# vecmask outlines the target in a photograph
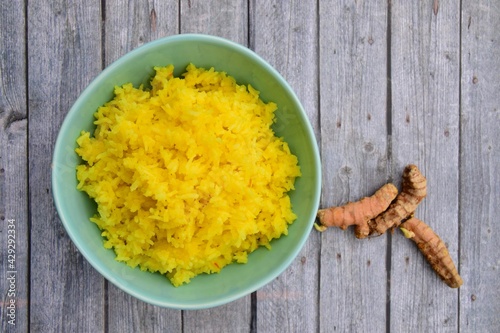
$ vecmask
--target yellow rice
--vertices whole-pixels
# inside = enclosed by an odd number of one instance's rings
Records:
[[[300,174],[297,158],[290,151],[286,142],[275,136],[271,128],[277,106],[273,103],[264,103],[259,97],[259,92],[250,86],[239,85],[225,73],[196,67],[190,63],[182,77],[173,77],[173,66],[155,67],[156,74],[151,82],[152,89],[134,88],[131,83],[115,88],[115,98],[99,108],[95,114],[96,129],[93,134],[83,131],[77,141],[79,146],[76,150],[84,162],[77,167],[78,188],[86,193],[97,202],[97,214],[90,219],[101,229],[105,247],[114,249],[118,261],[126,262],[130,266],[166,275],[174,286],[179,286],[199,274],[219,272],[223,267],[233,262],[246,263],[248,254],[260,246],[270,247],[270,241],[287,234],[288,225],[296,219],[287,192],[294,188],[294,181]]]

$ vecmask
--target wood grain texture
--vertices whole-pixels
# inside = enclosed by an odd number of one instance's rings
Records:
[[[163,332],[182,332],[182,314],[180,310],[173,310],[151,305],[135,298],[118,289],[118,288],[108,283],[108,302],[107,325],[105,332],[113,332],[120,333],[125,331],[132,332],[146,332],[150,333]],[[170,283],[166,278],[164,283]]]
[[[25,31],[24,3],[16,2],[8,6],[0,5],[0,48],[2,55],[0,59],[0,246],[1,250],[0,263],[0,293],[1,297],[0,324],[0,331],[5,332],[28,331],[29,283],[29,237],[27,165],[28,161],[27,146],[26,68],[26,54],[25,49],[26,37],[24,33],[17,33]]]
[[[303,1],[288,2],[284,1],[264,1],[259,0],[250,2],[250,17],[252,29],[250,33],[250,43],[254,51],[271,64],[288,82],[294,90],[304,107],[317,136],[319,137],[318,116],[318,88],[317,9],[314,3]],[[258,332],[314,332],[318,326],[318,281],[319,235],[313,233],[303,249],[288,269],[275,280],[257,292],[257,323],[256,327]],[[302,43],[307,39],[309,43]]]
[[[500,63],[499,59],[500,51],[500,7],[496,1],[463,2],[462,23],[461,27],[462,37],[461,114],[460,187],[460,271],[465,282],[460,291],[460,332],[495,332],[500,330],[500,273],[498,218],[500,214],[500,173],[498,169],[500,165]]]
[[[104,28],[105,37],[104,35],[105,64],[108,65],[126,53],[148,42],[163,37],[175,34],[179,32],[179,4],[175,1],[147,0],[149,1],[133,1],[117,0],[117,1],[105,1]]]
[[[29,67],[28,84],[29,134],[29,191],[31,226],[31,279],[30,302],[30,330],[34,332],[85,332],[102,331],[104,327],[103,296],[104,279],[96,272],[78,252],[70,240],[57,216],[51,194],[51,163],[52,151],[58,131],[64,117],[80,93],[101,69],[101,32],[99,23],[101,19],[99,1],[80,1],[70,2],[61,1],[30,1],[27,8],[28,22],[28,50],[27,59]]]
[[[458,200],[459,186],[458,177],[459,127],[459,86],[460,44],[459,25],[460,9],[458,3],[441,4],[436,15],[431,2],[415,2],[411,4],[400,2],[392,2],[391,17],[392,146],[393,179],[400,184],[402,171],[407,164],[416,164],[427,179],[427,196],[416,210],[415,216],[428,224],[445,242],[453,259],[457,264],[458,236]],[[390,329],[399,332],[433,332],[456,331],[458,327],[458,291],[450,289],[435,273],[414,244],[406,239],[398,229],[392,238]]]
[[[240,333],[251,332],[251,306],[250,297],[248,296],[234,301],[228,304],[213,308],[200,310],[184,311],[183,331],[186,333],[196,333],[200,332],[207,333]]]
[[[181,1],[180,14],[180,33],[198,33],[214,35],[228,39],[243,45],[247,45],[248,37],[248,2],[245,0],[191,0],[187,1]]]
[[[106,1],[104,27],[105,34],[104,55],[104,62],[106,66],[113,62],[126,53],[150,41],[178,33],[178,3],[171,1]],[[160,332],[169,331],[176,332],[182,330],[182,315],[181,311],[163,308],[151,305],[132,297],[110,283],[107,283],[107,327],[109,332],[123,332],[124,328],[134,332]],[[166,278],[164,283],[170,283]]]
[[[321,146],[323,173],[322,207],[344,204],[373,194],[375,190],[388,181],[388,170],[386,96],[387,9],[385,1],[349,1],[327,2],[320,1],[319,58]],[[385,331],[386,315],[386,236],[371,239],[357,240],[352,229],[343,231],[334,227],[323,232],[321,242],[320,294],[319,315],[321,332],[367,331],[378,332]]]

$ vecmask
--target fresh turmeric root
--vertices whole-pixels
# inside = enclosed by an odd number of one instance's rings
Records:
[[[316,230],[323,231],[328,227],[336,226],[344,230],[349,226],[356,225],[355,234],[356,238],[364,238],[368,236],[370,232],[368,221],[372,219],[387,209],[389,205],[394,199],[398,192],[397,188],[392,184],[388,183],[381,187],[373,196],[363,198],[356,202],[350,202],[343,206],[333,207],[325,209],[320,209],[317,214],[320,225],[315,224]]]
[[[412,239],[416,243],[418,247],[432,267],[443,281],[451,288],[457,288],[461,286],[463,282],[444,243],[438,235],[426,224],[417,218],[412,217],[401,224],[400,228],[406,238]]]
[[[415,165],[411,164],[405,168],[403,174],[402,189],[400,194],[397,196],[395,201],[390,205],[388,209],[374,219],[370,220],[368,224],[370,230],[369,235],[379,235],[383,234],[389,229],[397,227],[403,220],[408,218],[416,209],[418,205],[426,196],[426,179]]]
[[[436,272],[445,283],[452,288],[459,288],[463,283],[444,243],[434,231],[422,221],[412,216],[418,205],[426,196],[426,179],[415,165],[409,164],[403,172],[402,190],[398,196],[396,187],[391,184],[386,184],[371,197],[364,198],[357,202],[352,202],[340,207],[333,207],[319,210],[317,215],[320,225],[315,224],[315,228],[320,231],[324,231],[329,227],[335,226],[345,230],[349,225],[356,225],[355,236],[359,238],[365,238],[369,236],[384,234],[387,230],[399,227],[406,237],[413,240]]]

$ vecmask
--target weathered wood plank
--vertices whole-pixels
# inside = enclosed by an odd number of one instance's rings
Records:
[[[376,189],[388,181],[389,173],[387,141],[386,89],[387,23],[387,1],[344,1],[326,2],[320,1],[319,58],[321,144],[323,170],[322,207],[344,204],[373,194]],[[386,328],[386,297],[387,287],[386,255],[387,241],[385,236],[371,239],[357,240],[352,230],[329,229],[322,234],[321,245],[320,292],[319,319],[321,332],[344,331],[384,332]]]
[[[498,2],[484,1],[475,2],[462,2],[462,60],[461,92],[460,191],[460,270],[464,280],[464,285],[460,290],[460,332],[497,332],[500,328],[500,264],[499,254],[500,234],[497,226],[500,213],[500,173],[498,169],[500,165],[500,59],[500,7]]]
[[[0,59],[0,246],[1,250],[0,265],[0,293],[2,297],[0,315],[0,332],[28,332],[29,255],[27,157],[27,142],[26,69],[25,34],[19,32],[25,30],[25,8],[23,2],[14,2],[8,5],[0,5],[0,48],[2,55]]]
[[[265,1],[257,0],[251,2],[250,15],[251,24],[250,39],[250,44],[257,53],[271,64],[288,82],[294,90],[305,108],[317,136],[319,138],[318,107],[318,68],[317,60],[318,56],[317,41],[317,8],[315,3],[304,1],[291,2],[283,1]],[[257,292],[257,322],[256,327],[258,332],[315,332],[318,326],[318,284],[319,237],[318,233],[312,233],[307,243],[297,258],[285,272],[272,282]]]
[[[180,14],[180,33],[198,33],[214,35],[228,39],[243,45],[247,45],[248,35],[248,4],[246,0],[212,0],[208,1],[204,0],[191,0],[187,1],[181,1]]]
[[[179,29],[179,7],[177,2],[156,0],[140,1],[113,0],[115,1],[105,1],[105,23],[104,30],[105,34],[104,38],[105,62],[106,66],[128,52],[148,42],[159,38],[178,33]]]
[[[251,332],[251,307],[250,296],[248,296],[218,307],[200,310],[196,310],[184,311],[183,315],[184,321],[183,329],[185,333],[196,333],[200,332],[207,333],[240,333]]]
[[[181,311],[177,310],[167,309],[145,303],[122,291],[108,282],[108,309],[107,332],[149,332],[153,333],[158,332],[182,332],[182,316]],[[164,283],[169,283],[167,279]]]
[[[213,35],[225,38],[246,46],[248,39],[248,6],[247,1],[240,0],[236,1],[227,0],[221,1],[199,1],[192,0],[181,2],[180,15],[180,33],[200,33]],[[246,332],[250,331],[251,323],[251,297],[247,296],[229,304],[219,307],[209,309],[192,311],[185,311],[183,316],[184,332]]]
[[[431,226],[447,244],[451,255],[457,264],[458,236],[458,202],[459,102],[459,47],[460,43],[459,28],[460,6],[455,2],[442,3],[436,11],[431,2],[392,2],[391,17],[392,146],[392,177],[397,184],[401,184],[401,175],[405,166],[411,163],[416,164],[427,179],[428,196],[417,209],[415,215]],[[398,229],[392,236],[390,326],[392,332],[437,332],[458,330],[458,291],[451,289],[441,281],[428,264],[413,242],[404,238]]]
[[[52,151],[58,131],[64,117],[79,94],[101,69],[101,17],[99,1],[41,1],[28,2],[28,67],[29,153],[29,191],[31,226],[31,280],[30,303],[30,330],[36,332],[81,332],[102,331],[104,327],[104,280],[86,261],[77,251],[67,235],[56,213],[51,195],[51,163]]]
[[[104,62],[106,66],[125,54],[143,44],[158,38],[178,33],[178,3],[170,1],[120,1],[106,1],[105,13],[104,38],[104,51],[105,57]],[[107,325],[110,332],[122,332],[126,330],[137,332],[147,332],[182,331],[182,316],[181,311],[166,309],[145,303],[125,293],[110,283],[107,283],[108,295],[108,321]]]

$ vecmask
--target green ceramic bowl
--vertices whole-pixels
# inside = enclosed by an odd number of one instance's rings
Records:
[[[197,309],[213,307],[238,299],[255,291],[271,281],[284,271],[296,257],[310,234],[318,207],[321,187],[321,171],[319,153],[314,134],[302,106],[291,88],[278,72],[248,48],[218,37],[203,35],[186,34],[173,36],[157,40],[144,45],[127,54],[108,67],[85,89],[66,116],[56,142],[53,159],[52,185],[55,204],[61,220],[71,239],[86,259],[109,281],[126,292],[146,302],[159,306],[180,309]],[[130,268],[125,264],[116,261],[114,251],[103,248],[103,240],[97,226],[88,220],[96,211],[95,203],[84,193],[76,189],[77,182],[75,168],[81,161],[74,151],[76,147],[75,141],[82,130],[93,131],[93,115],[97,108],[112,98],[114,86],[130,82],[136,85],[147,84],[154,73],[153,66],[175,65],[175,75],[182,73],[190,62],[199,67],[213,67],[219,71],[224,71],[235,78],[239,84],[250,84],[261,92],[261,98],[265,101],[275,101],[278,106],[276,123],[274,129],[277,135],[284,137],[293,153],[298,157],[303,176],[295,181],[295,190],[290,194],[294,212],[299,218],[290,226],[288,235],[271,242],[272,250],[261,248],[250,254],[247,264],[234,264],[227,266],[218,274],[196,276],[189,284],[174,288],[165,276]]]

